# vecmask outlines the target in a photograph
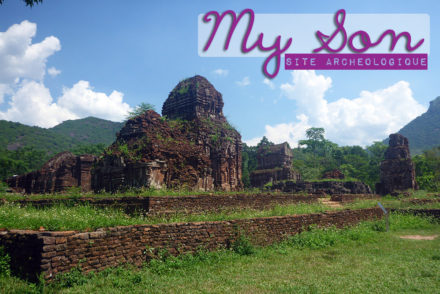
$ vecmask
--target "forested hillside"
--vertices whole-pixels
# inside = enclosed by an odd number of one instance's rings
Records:
[[[49,129],[28,126],[20,123],[0,120],[0,179],[4,179],[14,174],[22,174],[29,171],[37,169],[54,154],[64,151],[70,151],[76,154],[88,153],[95,154],[100,154],[106,146],[110,144],[115,140],[116,134],[122,127],[124,123],[113,122],[92,117],[75,120],[69,120]]]

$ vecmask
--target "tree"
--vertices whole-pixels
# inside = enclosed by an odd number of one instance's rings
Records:
[[[309,140],[319,141],[323,141],[324,139],[324,135],[325,131],[324,128],[319,128],[313,127],[306,130],[306,135]]]
[[[151,110],[155,111],[155,106],[151,104],[142,102],[140,105],[136,106],[136,108],[127,115],[127,120],[132,119],[136,117],[145,113],[146,111]]]
[[[32,147],[24,147],[14,151],[10,151],[6,149],[0,149],[0,180],[3,180],[15,174],[22,174],[36,169],[42,166],[44,162],[48,159],[48,157],[45,151],[39,150]]]
[[[324,128],[319,128],[313,127],[306,130],[306,135],[308,139],[306,140],[300,140],[299,143],[300,146],[306,145],[306,151],[311,151],[313,154],[315,164],[314,165],[315,169],[317,166],[316,157],[319,153],[325,156],[334,148],[333,143],[329,141],[325,140],[324,135],[325,131]]]
[[[26,3],[26,7],[27,6],[33,7],[35,5],[33,4],[38,4],[43,2],[43,0],[22,0]],[[0,5],[2,5],[4,1],[5,0],[0,0]]]
[[[317,128],[313,127],[306,130],[306,132],[307,140],[300,140],[299,143],[300,146],[305,145],[307,146],[307,149],[309,149],[313,151],[314,154],[319,146],[318,145],[325,140],[324,135],[325,131],[324,128]]]
[[[378,162],[380,162],[384,159],[384,155],[387,148],[387,144],[386,146],[384,143],[377,141],[371,145],[367,147],[367,150],[372,158]]]
[[[246,143],[243,143],[242,156],[242,179],[243,183],[246,188],[251,186],[250,183],[250,175],[257,167],[257,147],[253,146],[247,146]]]
[[[425,190],[432,191],[440,191],[440,147],[434,147],[434,148],[423,152],[423,154],[413,157],[413,161],[415,165],[416,180],[420,188]]]
[[[274,143],[268,140],[267,137],[263,136],[263,137],[259,143],[258,143],[256,147],[257,147],[257,149],[262,146],[264,147],[269,146],[273,146],[274,144]]]

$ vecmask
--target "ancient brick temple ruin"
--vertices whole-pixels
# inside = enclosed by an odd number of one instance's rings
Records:
[[[184,187],[200,190],[235,190],[242,187],[241,176],[241,136],[227,121],[222,112],[223,106],[222,96],[205,77],[195,76],[179,83],[171,92],[162,109],[163,117],[151,110],[128,121],[117,136],[116,140],[108,149],[93,171],[93,190],[98,191],[102,190],[113,191],[130,187],[152,187],[157,188],[166,187],[171,188]]]
[[[257,151],[257,169],[251,173],[250,177],[251,185],[254,187],[260,187],[270,182],[273,182],[285,180],[300,180],[300,175],[292,169],[292,162],[293,154],[287,142],[276,145],[261,145]]]
[[[321,178],[324,179],[345,179],[345,175],[339,170],[337,169],[333,169],[335,170],[332,170],[324,172]]]
[[[385,153],[385,160],[381,162],[380,171],[380,183],[376,184],[376,192],[383,195],[396,192],[403,191],[409,189],[417,189],[418,187],[415,178],[415,172],[414,165],[411,159],[408,140],[407,138],[399,134],[391,134],[389,137],[389,146]]]
[[[88,154],[77,156],[69,152],[63,152],[56,155],[47,162],[44,165],[40,170],[35,171],[19,176],[15,176],[6,180],[7,184],[14,190],[18,192],[29,193],[50,193],[63,191],[71,187],[81,187],[82,191],[86,192],[91,190],[91,170],[96,157]]]

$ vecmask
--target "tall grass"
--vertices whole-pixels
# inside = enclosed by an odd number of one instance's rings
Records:
[[[272,208],[263,210],[247,209],[233,209],[210,213],[200,214],[187,214],[179,213],[170,215],[162,216],[126,215],[122,210],[111,208],[98,208],[86,205],[81,205],[70,207],[62,205],[56,205],[51,207],[41,208],[37,208],[30,206],[21,207],[13,203],[9,203],[0,206],[0,228],[15,229],[27,229],[38,230],[41,226],[46,230],[93,230],[97,228],[124,225],[148,224],[186,222],[209,221],[215,221],[237,219],[241,219],[311,213],[319,213],[332,209],[320,203],[311,203],[313,204],[300,203],[292,205],[276,206]]]
[[[57,199],[78,198],[82,197],[105,198],[138,196],[143,197],[156,197],[171,196],[177,197],[182,196],[205,195],[209,196],[216,195],[231,195],[242,194],[251,195],[261,193],[263,192],[259,189],[255,188],[238,191],[196,191],[188,189],[177,189],[177,190],[162,188],[164,189],[134,188],[128,189],[124,191],[119,191],[116,193],[111,193],[103,191],[99,193],[88,192],[86,193],[82,192],[78,187],[73,187],[62,193],[44,194],[32,194],[32,195],[16,193],[7,193],[1,190],[0,191],[0,198],[10,201],[25,199]]]

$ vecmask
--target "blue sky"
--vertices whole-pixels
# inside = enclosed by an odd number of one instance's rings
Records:
[[[386,137],[426,110],[431,100],[440,95],[440,61],[439,53],[440,1],[270,1],[96,1],[63,1],[47,0],[31,9],[18,0],[5,0],[0,9],[0,32],[6,32],[15,25],[14,29],[0,36],[0,118],[45,127],[50,127],[66,119],[79,118],[91,115],[112,120],[121,120],[126,112],[142,102],[154,104],[158,113],[169,93],[180,80],[198,74],[205,76],[222,93],[225,104],[224,112],[230,122],[241,132],[243,140],[254,144],[264,135],[276,142],[288,141],[293,144],[304,137],[304,130],[311,126],[326,127],[328,138],[342,145],[366,145]],[[201,58],[197,52],[197,15],[212,10],[223,11],[230,9],[239,12],[249,7],[257,13],[334,13],[343,7],[348,13],[428,13],[431,21],[431,41],[428,71],[340,71],[292,72],[281,69],[277,77],[269,82],[264,80],[261,68],[264,58]],[[32,52],[32,57],[18,53],[28,49]],[[17,58],[19,66],[11,62]]]

